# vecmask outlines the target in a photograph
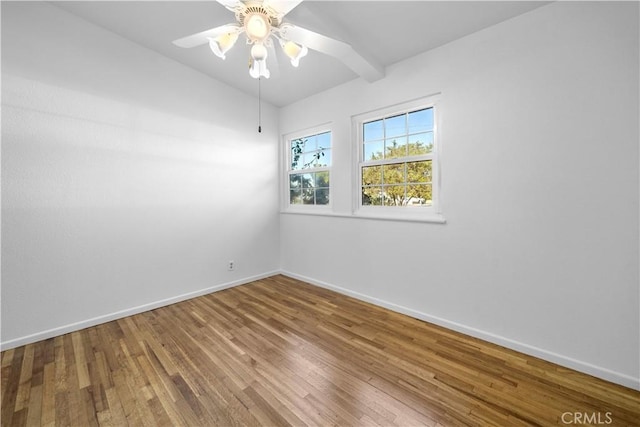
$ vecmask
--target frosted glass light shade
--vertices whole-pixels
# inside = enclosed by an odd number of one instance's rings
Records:
[[[266,59],[268,54],[268,52],[265,46],[261,43],[256,43],[252,46],[251,51],[251,56],[254,60],[258,61],[262,61]]]
[[[249,72],[251,77],[256,78],[256,79],[261,77],[270,78],[270,72],[267,68],[265,60],[257,60],[253,59],[251,65]]]
[[[306,46],[298,44],[294,42],[290,41],[282,42],[281,40],[281,46],[286,55],[291,59],[291,63],[294,67],[298,67],[300,58],[306,56],[308,52],[308,48]]]
[[[209,38],[209,44],[210,48],[214,54],[224,60],[226,57],[226,52],[232,48],[238,38],[238,33],[226,33],[214,38]]]

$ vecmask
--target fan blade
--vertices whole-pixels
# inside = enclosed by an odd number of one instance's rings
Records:
[[[309,48],[336,58],[343,62],[349,68],[368,81],[372,82],[381,78],[384,76],[384,68],[371,60],[366,59],[353,49],[351,45],[331,38],[304,28],[287,24],[281,28],[281,35],[287,39],[306,46]]]
[[[222,5],[228,9],[233,11],[238,6],[244,4],[239,0],[216,0],[218,3]]]
[[[301,3],[304,0],[265,0],[265,4],[280,14],[281,17],[287,14]]]
[[[235,32],[239,31],[238,25],[232,24],[228,24],[211,29],[198,33],[173,41],[173,44],[183,48],[190,48],[208,43],[210,38],[214,38],[223,34],[231,32]]]

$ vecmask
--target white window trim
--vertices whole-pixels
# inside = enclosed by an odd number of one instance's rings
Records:
[[[442,153],[441,140],[441,117],[439,105],[442,94],[438,93],[407,102],[352,116],[353,159],[352,176],[353,188],[352,211],[354,216],[362,218],[425,222],[446,223],[441,208],[441,169],[440,165]],[[433,108],[434,114],[434,145],[432,153],[432,166],[433,170],[432,185],[432,207],[396,207],[362,206],[362,184],[361,168],[363,151],[362,135],[364,123],[424,108]]]
[[[334,133],[331,122],[282,135],[282,156],[281,181],[281,213],[331,214],[333,211],[332,205],[333,199],[333,193],[332,189],[333,181],[332,170],[333,166],[334,146]],[[307,136],[320,134],[327,132],[331,132],[331,155],[332,157],[331,166],[324,168],[314,168],[314,171],[328,170],[329,174],[329,188],[330,190],[329,203],[325,205],[294,205],[290,204],[289,183],[289,178],[291,162],[291,153],[290,142]]]

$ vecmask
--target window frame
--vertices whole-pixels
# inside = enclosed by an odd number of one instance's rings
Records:
[[[441,169],[440,165],[442,148],[441,143],[441,134],[440,93],[352,116],[352,130],[354,143],[353,160],[353,198],[352,215],[359,217],[382,219],[436,222],[441,223],[445,222],[441,209]],[[432,188],[432,206],[384,206],[362,205],[362,168],[366,166],[403,163],[423,160],[431,160],[432,170],[431,182]],[[417,156],[408,156],[395,158],[391,160],[364,161],[364,140],[363,129],[365,123],[401,115],[405,115],[416,111],[429,108],[433,108],[433,148],[431,153]]]
[[[282,193],[281,202],[281,207],[283,212],[294,213],[327,213],[332,211],[333,194],[332,187],[332,171],[334,152],[334,132],[331,123],[328,123],[285,134],[282,138],[283,155],[282,182],[281,189]],[[292,158],[291,154],[291,142],[297,139],[301,139],[306,137],[319,135],[327,132],[330,133],[331,162],[330,166],[305,169],[292,170],[291,167]],[[307,172],[329,172],[329,203],[320,205],[316,204],[291,204],[290,199],[290,174],[306,173]]]

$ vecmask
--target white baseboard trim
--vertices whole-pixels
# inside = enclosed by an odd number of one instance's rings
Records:
[[[278,270],[266,273],[257,275],[229,282],[173,297],[141,305],[85,320],[57,327],[51,329],[6,341],[0,342],[0,351],[6,350],[20,346],[25,345],[83,329],[144,312],[190,299],[222,290],[245,284],[281,273]]]
[[[636,390],[640,390],[640,379],[559,354],[475,328],[405,307],[367,295],[284,270],[282,269],[281,274],[358,299],[415,318],[467,335],[529,355],[606,380]]]

